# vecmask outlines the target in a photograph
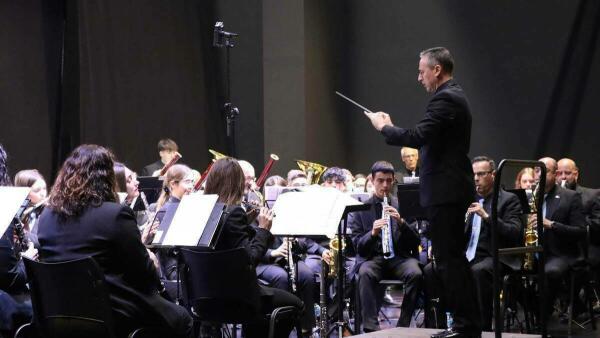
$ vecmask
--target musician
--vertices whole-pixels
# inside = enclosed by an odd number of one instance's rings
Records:
[[[162,139],[158,142],[158,149],[160,160],[146,166],[142,169],[141,174],[143,176],[157,176],[160,171],[166,164],[170,162],[178,151],[178,146],[172,139],[166,138]]]
[[[583,212],[586,219],[586,224],[589,225],[590,233],[589,260],[592,266],[596,268],[600,266],[600,190],[584,187],[579,184],[579,170],[576,164],[572,159],[564,158],[557,162],[557,177],[559,182],[565,182],[566,188],[580,193],[582,198]]]
[[[556,295],[561,285],[561,281],[565,278],[569,270],[582,256],[580,244],[585,237],[586,232],[581,195],[575,191],[556,186],[557,168],[557,163],[553,158],[545,157],[538,161],[544,162],[546,169],[546,181],[544,189],[543,217],[544,237],[544,250],[546,259],[545,272],[547,283],[546,307],[548,311],[545,315],[551,315]],[[541,171],[537,167],[535,171],[536,181],[539,182]],[[536,227],[537,222],[533,222]]]
[[[26,273],[22,259],[15,253],[14,223],[11,224],[0,238],[0,335],[12,336],[17,328],[21,325],[29,322],[32,316],[32,307],[26,283]],[[0,186],[11,186],[12,184],[8,174],[7,161],[7,154],[2,145],[0,143]],[[37,250],[31,246],[28,250],[19,255],[34,259],[37,257]]]
[[[342,169],[338,167],[330,167],[323,173],[322,178],[323,181],[322,186],[327,187],[331,187],[336,189],[342,192],[346,192],[346,175]]]
[[[344,181],[345,187],[345,188],[343,192],[352,192],[354,189],[354,177],[350,170],[345,168],[342,168],[345,178],[345,183]]]
[[[256,181],[255,170],[252,164],[251,164],[247,161],[243,160],[239,160],[238,162],[243,171],[245,179],[245,185],[244,192],[246,195],[252,190],[256,191],[258,188],[256,184]]]
[[[366,177],[362,174],[357,174],[355,175],[354,188],[353,192],[359,193],[363,193],[366,192]]]
[[[308,186],[310,182],[308,182],[307,177],[307,175],[301,170],[295,169],[293,169],[288,172],[287,177],[287,182],[289,187],[297,187]]]
[[[273,214],[267,208],[262,208],[257,218],[258,227],[251,226],[245,211],[241,206],[242,201],[246,187],[246,179],[241,167],[235,159],[227,157],[217,160],[213,165],[206,182],[205,194],[217,194],[219,197],[218,201],[227,205],[222,231],[216,246],[216,250],[224,250],[241,247],[246,248],[253,266],[257,266],[266,253],[273,240],[273,236],[270,232]],[[275,288],[261,286],[261,293],[263,312],[267,314],[277,307],[286,305],[295,306],[302,313],[304,306],[300,299],[287,291]],[[258,337],[267,337],[268,322],[256,324],[246,330],[247,336]],[[290,326],[286,331],[288,336],[291,330]]]
[[[274,175],[269,177],[265,180],[264,187],[271,186],[279,186],[283,187],[287,186],[287,181],[282,177],[278,175]]]
[[[403,163],[403,168],[397,171],[395,174],[396,182],[403,183],[404,177],[419,177],[419,168],[418,163],[419,157],[418,150],[413,148],[407,147],[401,147],[401,159]]]
[[[533,168],[526,167],[526,168],[521,169],[517,175],[515,182],[515,189],[532,189],[535,184],[534,172]]]
[[[383,213],[382,204],[384,196],[388,196],[393,188],[394,176],[394,169],[391,163],[383,161],[378,161],[371,167],[371,173],[374,178],[374,195],[364,203],[373,205],[369,211],[350,213],[348,221],[352,233],[354,246],[357,252],[356,264],[355,268],[358,272],[358,284],[364,331],[368,332],[380,329],[377,317],[378,311],[376,292],[379,281],[386,276],[392,276],[405,282],[405,293],[402,305],[401,313],[397,326],[409,327],[416,304],[417,298],[422,286],[422,273],[418,261],[415,257],[419,243],[419,237],[415,230],[410,228],[397,211],[397,199],[393,197],[389,198],[389,205],[385,210],[391,217],[392,257],[388,258],[384,257],[382,247],[382,228],[388,224],[382,217]]]
[[[389,115],[383,112],[366,113],[376,130],[381,131],[388,144],[418,148],[421,157],[420,180],[420,203],[426,209],[433,249],[443,281],[444,293],[454,320],[454,330],[441,332],[434,337],[456,336],[477,337],[481,336],[481,326],[472,274],[464,254],[465,243],[464,232],[464,216],[474,194],[471,165],[467,155],[470,147],[471,123],[471,115],[468,101],[462,89],[453,78],[454,61],[449,51],[441,46],[423,51],[420,55],[418,80],[432,96],[427,106],[424,118],[412,129],[395,127]]]
[[[167,213],[175,213],[183,196],[191,193],[194,185],[194,175],[191,169],[185,165],[181,164],[175,164],[168,169],[163,182],[163,190],[157,202],[156,209],[156,218],[148,231],[147,235],[145,230],[142,236],[145,243],[151,242],[157,230]],[[161,279],[172,280],[177,280],[177,257],[173,249],[158,249],[157,256],[160,262],[161,272]]]
[[[496,170],[495,163],[491,158],[484,156],[477,156],[472,161],[474,180],[477,194],[476,201],[469,206],[467,214],[465,232],[469,240],[467,245],[466,256],[475,279],[475,283],[482,321],[483,330],[492,331],[493,295],[492,285],[493,281],[493,255],[491,243],[491,208]],[[498,204],[498,222],[499,248],[521,246],[520,240],[522,227],[521,218],[521,207],[517,196],[501,189],[499,193]],[[508,269],[520,270],[520,259],[516,256],[500,256],[501,267],[504,272]],[[432,294],[430,289],[427,294]],[[426,283],[430,286],[434,283]]]
[[[47,191],[46,181],[38,170],[34,169],[20,170],[15,176],[15,186],[20,187],[30,187],[31,189],[28,195],[29,205],[25,212],[27,213],[22,219],[28,239],[37,247],[39,247],[37,237],[37,221],[46,203]]]
[[[39,223],[40,259],[45,262],[59,262],[90,256],[94,258],[104,273],[108,287],[110,300],[117,331],[120,336],[125,336],[133,329],[141,326],[164,327],[171,331],[174,336],[185,337],[192,337],[192,319],[185,309],[164,299],[158,295],[159,280],[157,270],[141,240],[134,216],[130,208],[119,204],[115,190],[116,183],[113,168],[113,154],[102,146],[92,145],[81,145],[74,150],[64,163],[53,186],[48,206],[42,214]]]

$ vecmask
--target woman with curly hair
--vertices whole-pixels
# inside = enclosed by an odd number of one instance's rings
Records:
[[[52,188],[48,205],[40,217],[38,237],[40,245],[40,261],[53,262],[67,261],[89,256],[93,257],[104,272],[109,291],[110,300],[117,332],[119,336],[126,336],[132,329],[142,326],[164,327],[172,332],[172,336],[185,337],[192,337],[192,323],[191,318],[185,309],[167,301],[158,295],[159,280],[155,265],[141,241],[135,218],[131,209],[118,203],[112,153],[103,147],[95,145],[80,145],[65,161]]]

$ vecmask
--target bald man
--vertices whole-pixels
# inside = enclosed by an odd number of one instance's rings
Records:
[[[556,184],[557,172],[557,162],[553,158],[545,157],[539,160],[546,165],[546,180],[543,207],[544,247],[546,259],[545,270],[547,281],[547,296],[546,315],[550,315],[553,308],[554,301],[562,280],[566,277],[569,270],[581,256],[580,243],[585,237],[586,232],[581,195],[574,191],[563,188]],[[540,169],[536,168],[535,172],[536,182],[540,177]]]
[[[583,212],[586,219],[586,223],[590,226],[590,233],[591,241],[589,249],[589,260],[592,266],[600,266],[600,190],[583,187],[579,183],[579,170],[575,162],[572,159],[564,158],[558,161],[557,178],[559,182],[564,182],[566,188],[579,192],[582,198]]]

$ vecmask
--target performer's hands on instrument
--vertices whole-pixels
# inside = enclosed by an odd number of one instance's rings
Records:
[[[387,206],[384,210],[385,211],[389,214],[391,218],[395,219],[398,223],[402,223],[402,219],[399,213],[395,208],[391,206]]]
[[[146,244],[150,244],[153,240],[160,223],[158,219],[155,219],[153,224],[148,224],[145,226],[141,236],[142,243]]]
[[[38,250],[35,248],[33,243],[29,241],[28,245],[28,249],[20,254],[23,256],[33,260],[37,260],[38,258]]]
[[[159,170],[155,170],[152,174],[153,177],[158,177],[160,175],[161,169],[157,169]]]
[[[161,270],[160,269],[160,262],[156,255],[151,251],[148,249],[147,248],[147,252],[157,271]]]
[[[543,225],[545,229],[549,229],[553,228],[554,221],[548,220],[547,218],[543,218]]]
[[[287,240],[284,239],[283,243],[276,249],[272,250],[271,249],[270,255],[271,253],[271,257],[281,257],[286,258],[288,254],[288,245]]]
[[[477,202],[473,202],[469,207],[467,211],[468,214],[474,213],[478,215],[483,219],[487,221],[490,217],[489,214],[484,210],[483,205]]]
[[[376,130],[381,131],[383,127],[387,125],[392,126],[393,126],[393,124],[389,115],[389,114],[383,112],[379,112],[371,113],[365,111],[364,113],[370,120],[372,124]]]
[[[373,227],[371,232],[372,236],[376,236],[380,235],[381,231],[384,226],[387,226],[387,221],[384,219],[378,219],[373,222]]]
[[[322,259],[328,264],[332,264],[333,262],[333,255],[331,251],[329,250],[325,250],[322,255]]]
[[[257,220],[259,228],[264,228],[262,229],[270,230],[272,225],[272,221],[274,216],[273,210],[269,210],[268,208],[264,207],[263,206],[260,210]]]

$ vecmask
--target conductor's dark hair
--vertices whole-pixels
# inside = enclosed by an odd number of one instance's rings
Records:
[[[389,162],[385,161],[378,161],[373,164],[373,165],[371,169],[371,174],[374,179],[376,173],[380,172],[385,173],[389,173],[393,175],[395,172],[393,165]]]
[[[428,57],[428,64],[431,68],[439,64],[445,74],[452,75],[454,67],[454,59],[449,50],[444,47],[435,47],[424,50],[420,53],[420,57]]]
[[[8,186],[12,185],[10,178],[8,174],[7,161],[7,154],[2,145],[0,143],[0,186]]]
[[[489,166],[490,166],[490,170],[495,171],[496,169],[495,161],[491,158],[486,156],[477,156],[472,159],[472,164],[479,162],[488,162]]]

